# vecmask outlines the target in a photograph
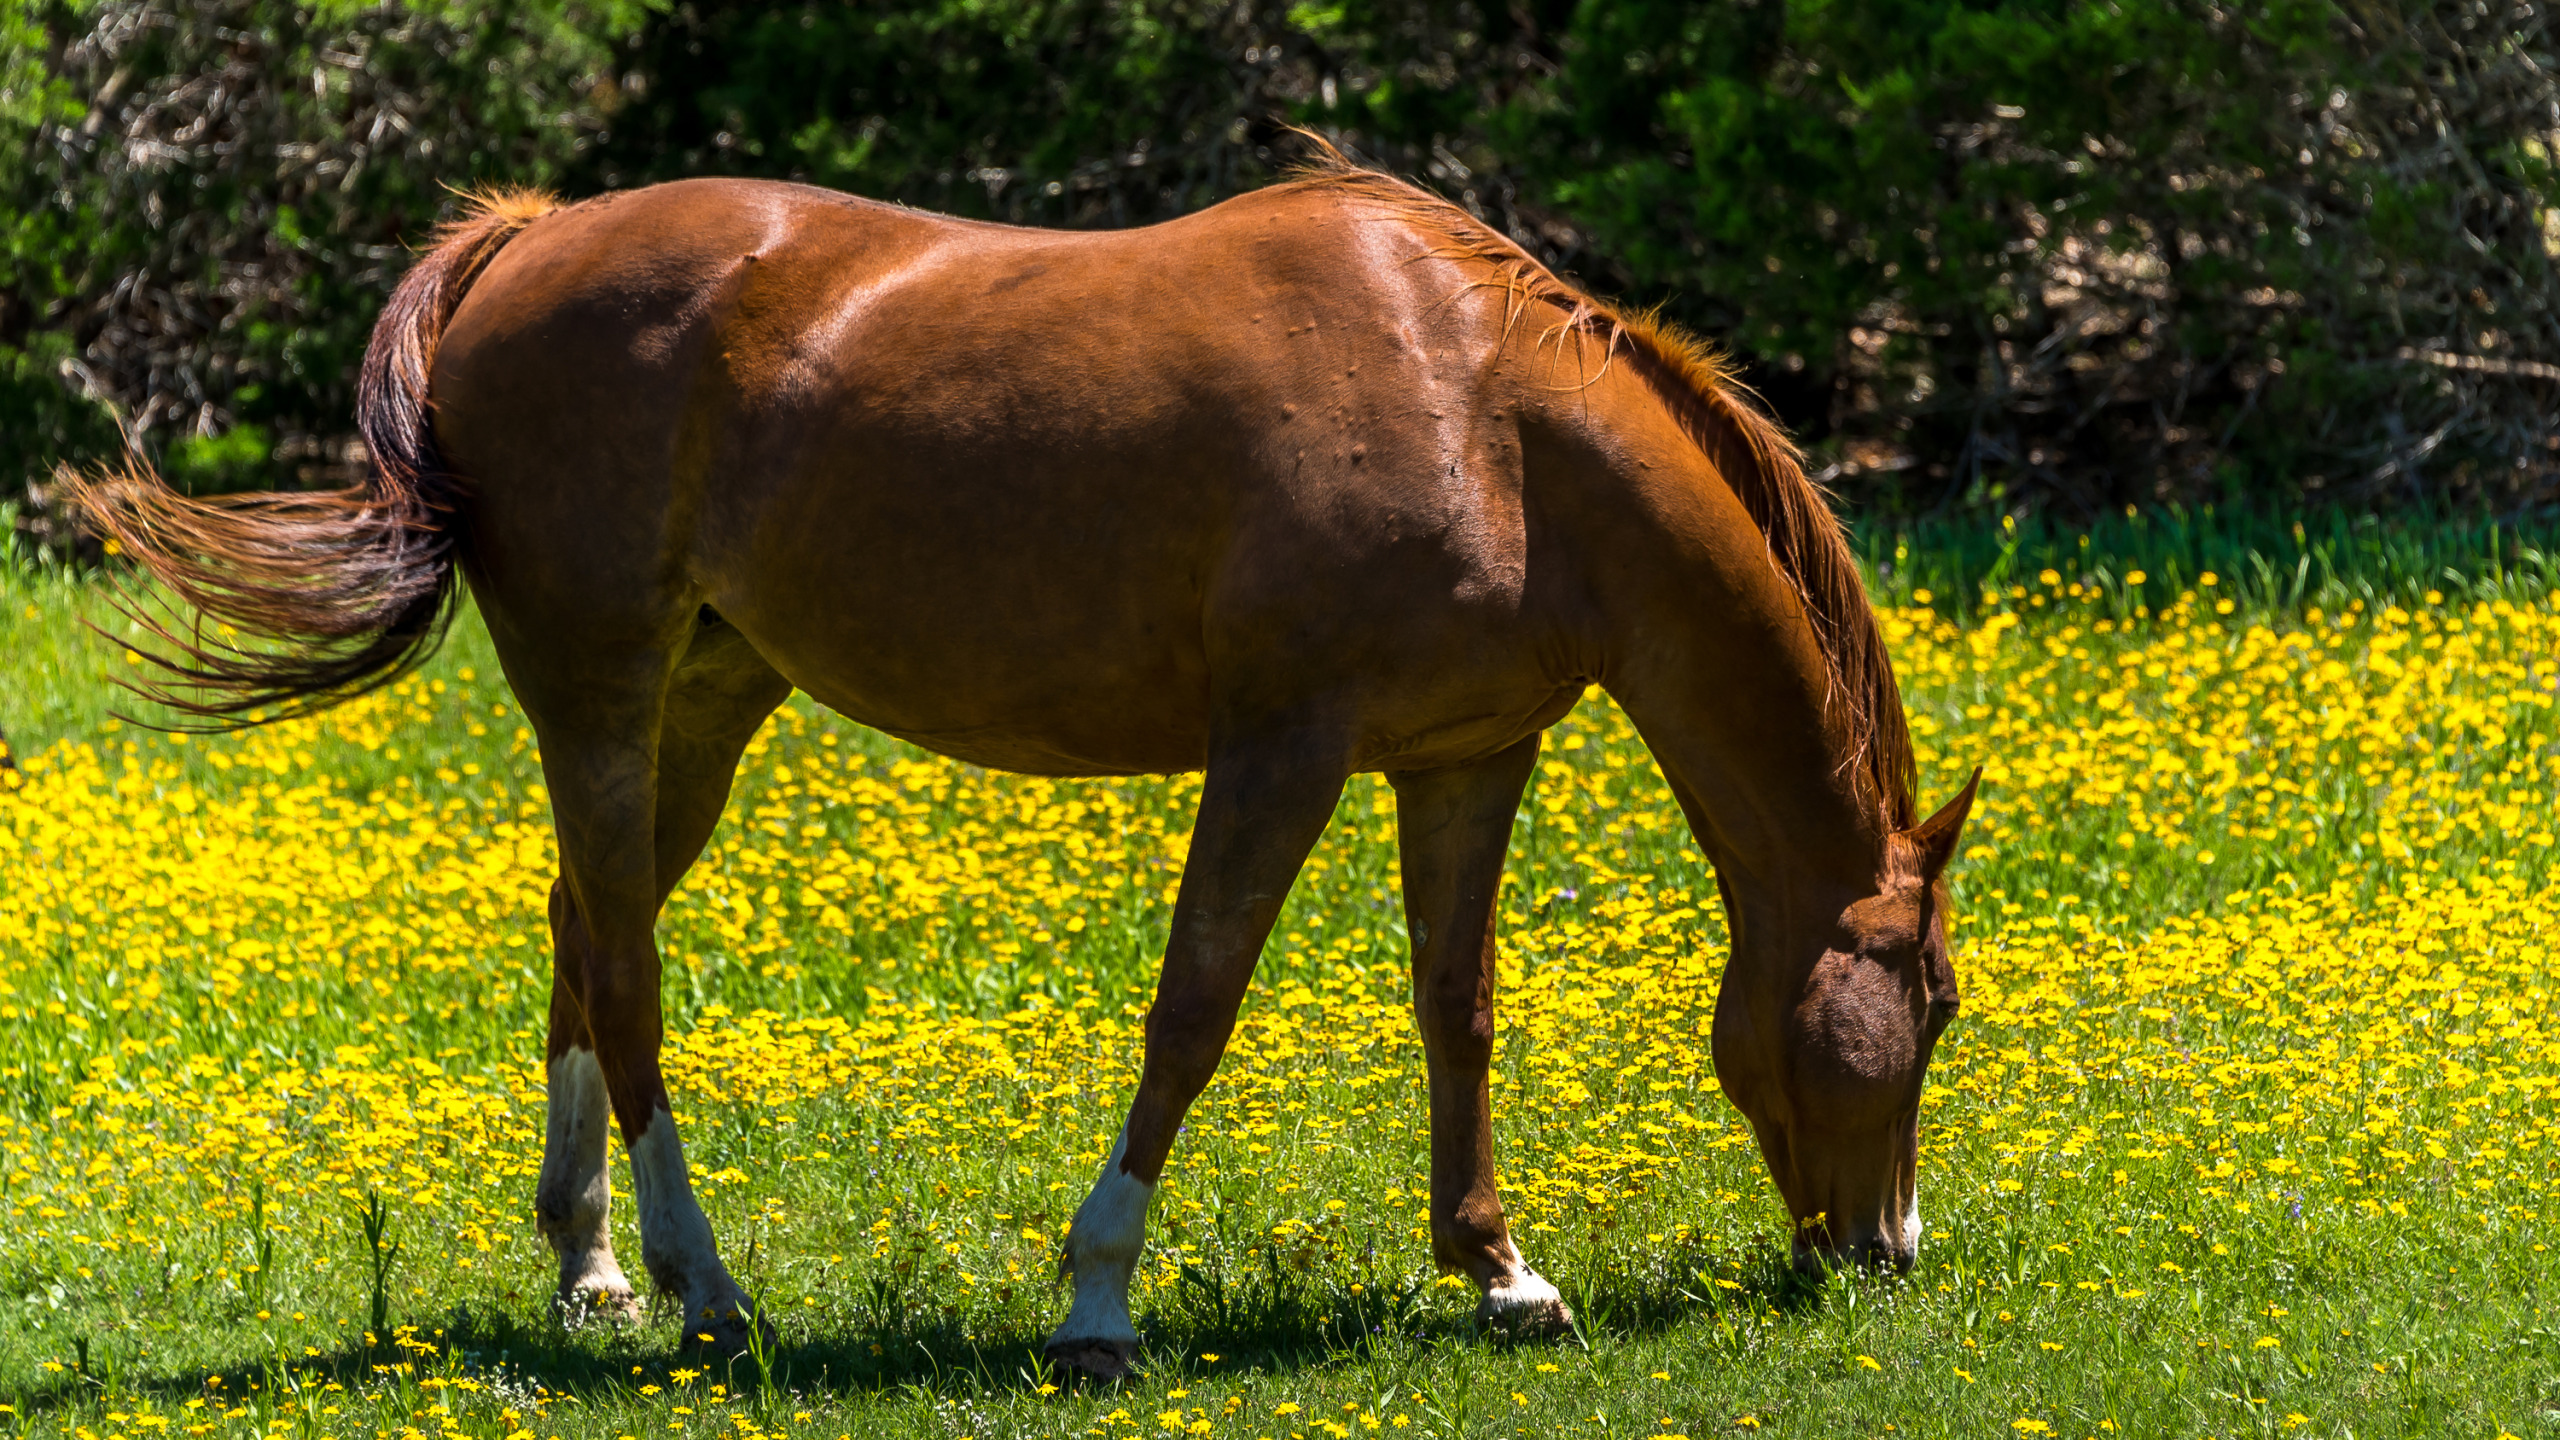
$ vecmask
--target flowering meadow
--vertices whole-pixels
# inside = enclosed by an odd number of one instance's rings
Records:
[[[1064,781],[997,775],[919,753],[794,699],[751,746],[724,826],[662,920],[672,1084],[698,1186],[733,1267],[775,1320],[776,1349],[718,1369],[683,1357],[669,1317],[627,1330],[553,1312],[551,1258],[532,1230],[553,839],[530,735],[470,622],[419,676],[330,714],[225,737],[167,737],[103,718],[121,656],[74,621],[117,625],[98,587],[0,571],[0,718],[19,742],[0,799],[0,1431],[106,1440],[547,1440],[588,1437],[1605,1435],[2542,1436],[2559,1424],[2560,1035],[2554,1025],[2560,599],[2511,578],[2273,590],[2243,576],[2114,566],[2010,572],[1962,599],[1880,584],[1931,806],[1980,763],[1986,776],[1957,880],[1963,1013],[1940,1048],[1923,1108],[1922,1258],[1907,1278],[1791,1273],[1782,1211],[1705,1045],[1726,936],[1708,870],[1624,716],[1596,693],[1553,732],[1517,827],[1505,897],[1496,1130],[1516,1236],[1579,1313],[1573,1336],[1516,1345],[1473,1333],[1471,1290],[1433,1275],[1423,1209],[1425,1125],[1387,786],[1358,778],[1293,895],[1228,1056],[1167,1170],[1138,1291],[1143,1373],[1124,1385],[1058,1388],[1035,1358],[1066,1297],[1052,1282],[1060,1235],[1120,1121],[1198,780]],[[627,1197],[616,1243],[637,1260]]]

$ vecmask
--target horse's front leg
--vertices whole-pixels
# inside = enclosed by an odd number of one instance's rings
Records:
[[[1147,1017],[1144,1068],[1125,1125],[1070,1228],[1059,1268],[1075,1282],[1071,1312],[1046,1344],[1047,1356],[1061,1367],[1110,1379],[1126,1375],[1138,1345],[1129,1307],[1130,1289],[1142,1250],[1146,1212],[1184,1114],[1215,1073],[1260,953],[1295,876],[1333,811],[1346,774],[1331,754],[1316,754],[1302,741],[1222,746],[1210,760],[1156,997]]]
[[[1397,795],[1403,885],[1413,952],[1416,1019],[1425,1048],[1431,1124],[1431,1212],[1435,1258],[1443,1268],[1468,1275],[1481,1289],[1480,1319],[1514,1329],[1557,1329],[1571,1320],[1558,1292],[1525,1263],[1510,1236],[1498,1192],[1490,1116],[1489,1071],[1495,1033],[1496,950],[1495,915],[1509,833],[1540,746],[1534,736],[1486,760],[1450,769],[1389,774]]]

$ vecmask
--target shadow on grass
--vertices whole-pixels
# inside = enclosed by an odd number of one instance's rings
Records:
[[[872,1307],[871,1317],[815,1336],[785,1333],[771,1354],[717,1361],[689,1353],[663,1310],[642,1324],[565,1326],[555,1317],[515,1307],[464,1304],[427,1326],[402,1326],[386,1344],[362,1343],[150,1376],[121,1373],[104,1353],[13,1398],[21,1423],[115,1395],[170,1411],[201,1398],[217,1410],[246,1407],[262,1427],[287,1405],[338,1385],[334,1400],[396,1425],[436,1404],[446,1384],[464,1380],[511,1403],[572,1398],[582,1405],[650,1404],[672,1391],[671,1372],[689,1371],[699,1385],[724,1384],[739,1407],[902,1394],[930,1400],[986,1400],[1056,1391],[1107,1392],[1117,1386],[1053,1373],[1041,1354],[1046,1328],[1026,1321],[971,1328],[958,1318],[920,1319],[899,1305]],[[1161,1380],[1282,1376],[1384,1362],[1404,1369],[1464,1348],[1599,1347],[1714,1318],[1798,1321],[1834,1303],[1843,1286],[1894,1282],[1800,1276],[1772,1246],[1744,1252],[1698,1246],[1655,1255],[1643,1270],[1606,1272],[1567,1292],[1576,1320],[1568,1334],[1515,1336],[1477,1323],[1470,1293],[1407,1280],[1374,1285],[1318,1284],[1269,1266],[1236,1282],[1186,1263],[1172,1292],[1146,1316],[1135,1387]]]

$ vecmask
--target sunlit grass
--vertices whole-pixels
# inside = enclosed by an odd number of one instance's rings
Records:
[[[2559,611],[2530,569],[2444,578],[2439,563],[2282,589],[2189,566],[2172,585],[2131,560],[2007,571],[1959,608],[1905,554],[1888,621],[1922,749],[1924,804],[1987,767],[1959,889],[1966,1012],[1941,1049],[1925,1114],[1927,1246],[1911,1278],[1802,1284],[1785,1270],[1784,1216],[1711,1072],[1703,1032],[1724,940],[1712,882],[1624,719],[1595,697],[1554,733],[1513,844],[1497,1124],[1516,1231],[1582,1312],[1573,1340],[1515,1348],[1472,1335],[1467,1294],[1434,1280],[1420,1210],[1423,1122],[1386,787],[1355,781],[1273,940],[1233,1052],[1176,1150],[1138,1297],[1147,1373],[1127,1388],[1047,1393],[1032,1357],[1064,1301],[1050,1286],[1058,1237],[1125,1105],[1196,779],[1061,783],[993,775],[917,754],[795,701],[753,746],[727,824],[663,921],[673,1085],[698,1181],[733,1265],[781,1323],[775,1368],[703,1375],[676,1362],[671,1328],[561,1331],[527,1210],[540,1144],[539,1052],[552,850],[536,754],[474,626],[417,680],[331,716],[228,738],[176,741],[100,722],[114,649],[68,639],[95,591],[0,570],[0,710],[26,771],[0,794],[0,1316],[0,1419],[92,1435],[1219,1434],[1734,1432],[1981,1434],[2534,1433],[2560,1353],[2551,1331],[2553,833]],[[367,1340],[372,1263],[356,1216],[375,1193],[391,1214],[390,1334]]]

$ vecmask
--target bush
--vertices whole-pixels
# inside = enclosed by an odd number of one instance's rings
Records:
[[[2183,0],[1722,4],[1648,0],[1501,9],[1382,0],[1292,6],[939,0],[926,4],[688,5],[646,27],[640,72],[658,78],[599,153],[613,182],[711,170],[784,175],[1020,224],[1120,225],[1167,217],[1266,180],[1289,153],[1273,121],[1300,119],[1461,197],[1562,267],[1674,313],[1744,352],[1766,392],[1860,501],[1908,510],[2051,504],[2082,515],[2134,501],[2389,497],[2519,508],[2553,492],[2556,454],[2544,415],[2560,346],[2554,312],[2552,132],[2560,129],[2552,28],[2539,5],[2280,1],[2237,10]]]
[[[2554,311],[2560,59],[2542,0],[2275,0],[2235,9],[2189,0],[1815,0],[1442,3],[1438,0],[958,0],[574,5],[453,0],[401,8],[253,0],[0,1],[0,355],[0,499],[50,464],[117,444],[103,399],[154,452],[185,436],[196,484],[319,483],[354,473],[346,400],[356,356],[389,281],[455,184],[494,179],[587,191],[701,172],[784,176],[1013,223],[1144,224],[1269,181],[1295,153],[1283,125],[1306,122],[1465,201],[1564,270],[1725,339],[1837,485],[1863,504],[1912,511],[2050,507],[2074,516],[2157,498],[2286,504],[2303,497],[2528,507],[2560,489],[2547,412],[2560,367]]]
[[[2540,4],[2285,0],[2239,7],[2166,0],[2093,4],[1863,3],[1590,5],[1579,12],[1559,80],[1503,117],[1546,197],[1581,220],[1648,293],[1693,295],[1691,314],[1764,361],[1798,421],[1829,437],[1837,475],[1910,505],[2057,500],[2081,514],[2125,501],[2257,493],[2520,502],[2553,487],[2548,383],[2560,378],[2551,143],[2560,123],[2552,26]]]
[[[639,23],[636,4],[576,5],[550,0],[392,6],[259,0],[129,0],[68,4],[0,3],[0,388],[0,500],[14,496],[60,461],[93,462],[120,449],[119,422],[148,451],[170,449],[177,478],[210,486],[332,483],[357,473],[363,455],[350,436],[355,367],[384,294],[447,202],[446,188],[485,181],[557,181],[597,128],[586,94],[609,68],[610,42]]]

